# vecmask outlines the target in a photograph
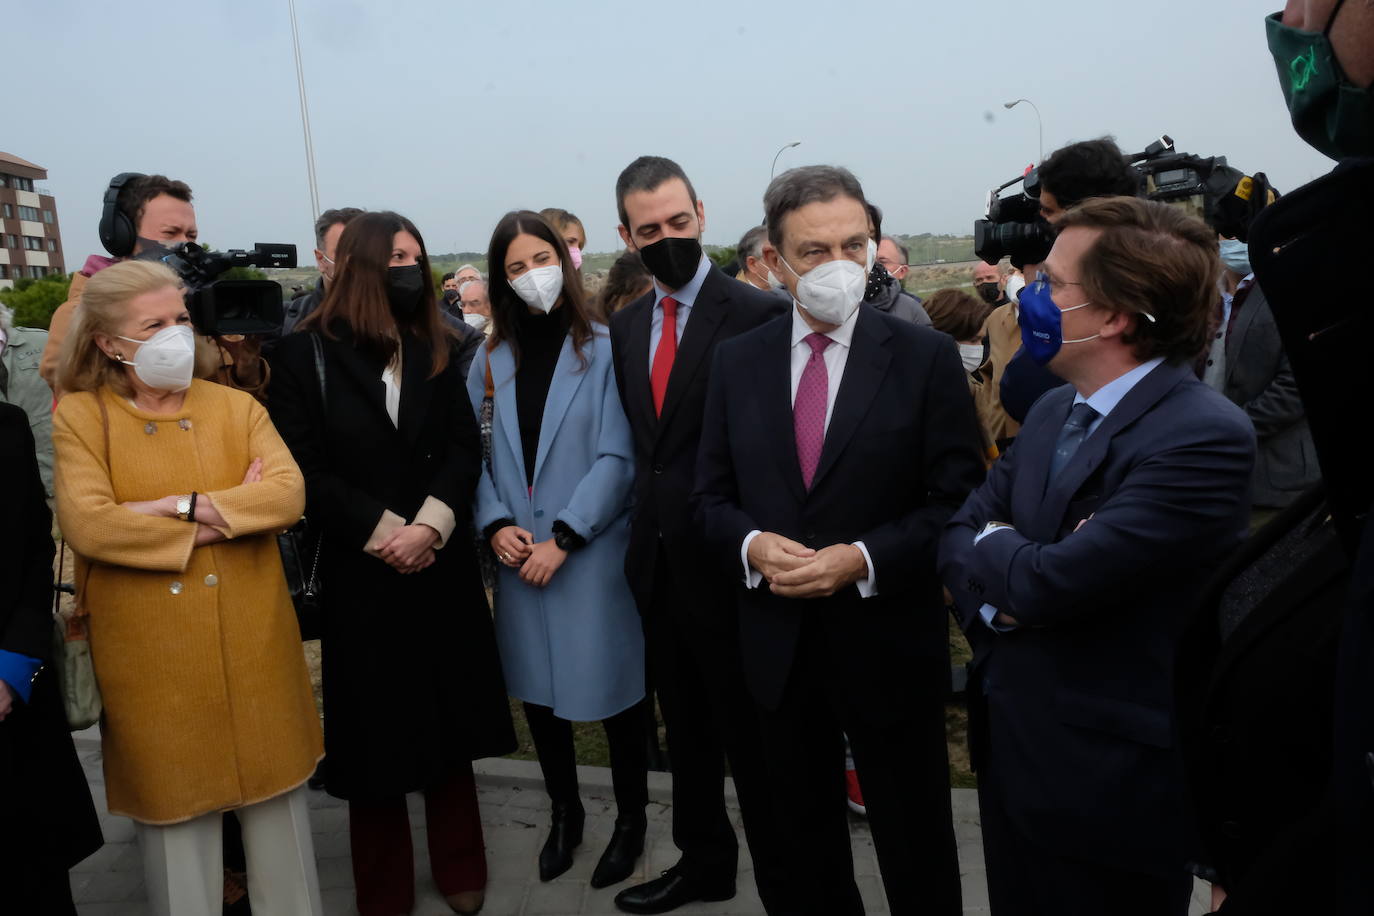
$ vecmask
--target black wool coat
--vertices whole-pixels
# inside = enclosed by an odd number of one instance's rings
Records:
[[[6,889],[18,885],[17,877],[36,869],[69,868],[101,847],[103,839],[87,784],[72,742],[53,671],[50,666],[39,673],[28,704],[16,698],[11,713],[0,724],[0,910],[17,904]],[[0,532],[0,649],[50,663],[53,646],[51,516],[36,462],[34,441],[26,414],[18,407],[0,403],[0,472],[8,489]]]
[[[327,402],[322,400],[310,334],[298,332],[283,338],[273,356],[268,409],[306,478],[307,517],[325,532],[320,564],[323,596],[322,639],[327,791],[340,798],[380,798],[424,789],[476,758],[510,753],[515,743],[488,604],[483,591],[470,529],[471,507],[480,470],[480,437],[454,349],[447,367],[432,378],[429,345],[411,336],[403,338],[399,429],[386,414],[382,364],[355,349],[349,329],[335,325],[336,340],[323,335]],[[431,567],[405,576],[363,550],[386,509],[410,521],[430,495],[451,507],[458,525]]]

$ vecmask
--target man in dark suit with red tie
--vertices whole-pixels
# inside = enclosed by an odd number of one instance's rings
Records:
[[[764,322],[781,308],[777,298],[724,275],[701,251],[706,211],[682,169],[669,159],[643,156],[621,173],[616,190],[621,236],[640,255],[654,277],[654,288],[612,318],[611,335],[620,395],[634,435],[636,452],[635,504],[625,570],[644,620],[649,668],[664,717],[673,772],[673,839],[683,853],[680,862],[660,877],[622,892],[615,900],[622,911],[659,914],[696,900],[723,900],[735,896],[738,843],[724,803],[724,766],[727,759],[736,784],[760,897],[769,913],[782,913],[779,844],[769,811],[757,724],[744,687],[730,579],[705,564],[701,542],[691,522],[689,505],[712,356],[718,344]]]
[[[959,916],[961,905],[944,733],[943,691],[948,674],[947,619],[934,562],[939,531],[983,474],[977,421],[960,358],[952,338],[861,305],[872,261],[864,194],[856,178],[844,169],[807,166],[775,178],[765,196],[768,268],[787,285],[795,304],[787,314],[719,346],[712,372],[694,495],[697,522],[719,568],[734,579],[746,680],[761,713],[770,787],[787,843],[787,914],[863,914],[850,851],[843,764],[846,733],[857,765],[891,912]]]

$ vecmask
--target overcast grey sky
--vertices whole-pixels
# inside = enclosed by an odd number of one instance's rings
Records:
[[[1026,96],[1041,108],[1046,152],[1072,140],[1112,133],[1129,152],[1168,132],[1183,151],[1228,156],[1234,167],[1265,172],[1284,191],[1328,171],[1331,164],[1293,135],[1265,42],[1263,17],[1280,4],[1238,0],[1089,0],[844,3],[803,0],[656,2],[508,0],[478,3],[413,0],[297,0],[322,207],[393,208],[415,220],[432,252],[485,249],[491,228],[506,209],[562,206],[584,219],[593,252],[618,248],[613,188],[618,171],[638,154],[664,154],[682,163],[706,205],[708,243],[729,244],[758,220],[771,158],[785,142],[801,140],[778,165],[841,164],[854,170],[894,231],[968,234],[989,188],[1015,175],[1036,158],[1036,118],[1027,105],[1004,111],[1002,102]],[[267,241],[294,241],[308,260],[311,217],[286,0],[106,3],[43,0],[6,9],[3,60],[16,89],[0,121],[0,148],[46,167],[58,204],[69,271],[99,248],[96,229],[103,187],[119,171],[162,172],[192,185],[202,239],[220,249]]]

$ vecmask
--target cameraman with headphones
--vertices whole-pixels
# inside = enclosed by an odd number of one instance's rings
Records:
[[[98,271],[126,258],[158,258],[165,250],[181,243],[195,243],[198,236],[191,189],[186,183],[159,175],[121,173],[112,179],[106,191],[99,229],[100,239],[112,257],[92,255],[72,280],[68,299],[53,313],[39,371],[59,398],[62,393],[55,385],[62,346],[87,280]],[[260,352],[261,341],[253,337],[197,337],[197,376],[248,392],[261,399],[270,374]]]

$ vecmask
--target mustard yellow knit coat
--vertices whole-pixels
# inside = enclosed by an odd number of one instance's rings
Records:
[[[57,511],[63,534],[79,556],[78,578],[89,614],[95,672],[104,702],[103,753],[109,810],[145,823],[167,824],[267,800],[304,783],[322,754],[322,738],[299,635],[274,536],[300,518],[304,503],[303,477],[263,407],[245,393],[198,379],[187,392],[182,410],[155,416],[108,390],[65,395],[54,414]],[[207,495],[227,523],[228,540],[195,548],[197,524],[135,513],[119,504],[193,492]],[[241,482],[253,458],[263,459],[261,482]],[[109,423],[108,457],[99,401],[103,399]]]

